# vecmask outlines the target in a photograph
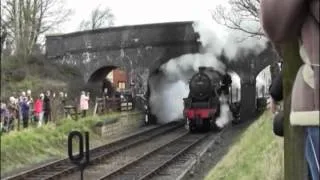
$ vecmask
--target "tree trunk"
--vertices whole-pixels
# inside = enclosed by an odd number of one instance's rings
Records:
[[[307,179],[306,177],[307,171],[306,166],[306,162],[304,158],[304,128],[297,126],[291,126],[289,118],[291,103],[291,93],[294,81],[297,73],[302,63],[299,53],[299,46],[297,41],[292,41],[282,46],[284,58],[283,70],[283,75],[284,101],[284,108],[284,162],[285,180],[300,180]]]

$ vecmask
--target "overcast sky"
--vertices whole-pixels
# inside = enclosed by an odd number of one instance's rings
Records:
[[[225,30],[213,21],[210,14],[210,10],[214,9],[217,4],[227,4],[227,0],[163,0],[159,1],[145,0],[137,0],[133,1],[129,0],[65,0],[67,8],[73,9],[74,13],[70,18],[70,20],[63,24],[60,29],[61,33],[66,33],[76,31],[79,29],[79,25],[82,20],[88,18],[92,10],[98,6],[102,8],[102,9],[107,6],[111,8],[113,13],[115,16],[115,25],[117,26],[139,24],[179,21],[200,20],[214,27],[216,31],[223,33]]]

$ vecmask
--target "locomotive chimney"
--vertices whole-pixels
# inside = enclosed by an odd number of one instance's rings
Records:
[[[199,66],[199,73],[204,73],[204,72],[206,68],[206,67],[201,66],[200,68]]]

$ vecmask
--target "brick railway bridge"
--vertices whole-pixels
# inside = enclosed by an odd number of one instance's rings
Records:
[[[193,26],[193,22],[175,22],[173,23],[166,23],[152,24],[129,26],[115,27],[57,35],[50,35],[46,36],[46,55],[49,60],[59,63],[68,64],[78,69],[82,73],[85,83],[100,81],[114,68],[119,67],[123,69],[127,72],[129,79],[145,87],[147,86],[147,80],[150,74],[159,68],[161,64],[168,62],[172,58],[178,57],[184,54],[195,53],[201,52],[201,43],[198,42],[199,34],[194,31]],[[252,114],[255,106],[256,82],[256,77],[260,71],[275,61],[276,56],[270,45],[265,50],[258,55],[248,53],[238,56],[237,60],[233,60],[225,62],[229,68],[238,74],[241,79],[241,114]]]

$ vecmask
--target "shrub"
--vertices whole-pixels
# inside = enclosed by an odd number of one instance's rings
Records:
[[[44,59],[39,58],[37,57],[31,56],[27,58],[27,64],[33,65],[44,66]]]
[[[12,70],[11,76],[11,78],[9,74],[9,80],[16,81],[14,82],[19,82],[25,79],[26,75],[27,75],[26,70],[22,69],[15,69],[17,70]]]

